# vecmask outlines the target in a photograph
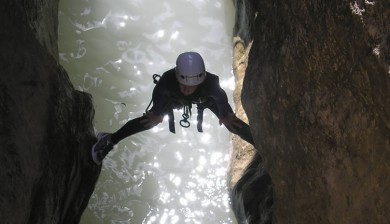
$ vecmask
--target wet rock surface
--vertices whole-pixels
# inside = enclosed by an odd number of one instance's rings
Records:
[[[94,111],[90,95],[75,90],[70,82],[67,74],[57,62],[58,53],[57,46],[57,25],[58,1],[6,1],[0,6],[1,30],[0,40],[1,56],[0,62],[2,70],[0,78],[0,140],[1,144],[0,163],[0,178],[3,182],[0,186],[0,223],[78,223],[92,193],[100,171],[100,167],[92,165],[89,149],[95,140],[92,123]]]
[[[385,1],[290,1],[279,2],[264,1],[240,1],[237,5],[242,7],[237,9],[241,18],[237,18],[236,30],[239,46],[249,52],[241,99],[253,133],[259,153],[262,158],[260,167],[271,176],[273,191],[272,223],[387,223],[390,219],[390,207],[386,201],[390,194],[388,187],[390,180],[388,174],[390,170],[390,122],[389,24],[390,4]],[[255,192],[252,187],[241,186],[241,195],[249,194],[253,197],[263,197],[264,184],[260,184]],[[262,204],[260,199],[256,206],[253,202],[246,209],[248,218],[258,216],[252,206],[260,208]],[[264,223],[266,219],[259,218],[248,223]]]
[[[238,116],[249,122],[256,142],[256,149],[234,137],[235,148],[230,171],[230,186],[233,206],[239,222],[246,223],[388,223],[390,211],[388,203],[390,179],[390,73],[389,25],[390,5],[385,1],[332,1],[235,1],[237,12],[234,45],[234,67],[238,87],[234,94]],[[78,223],[92,193],[100,172],[100,167],[93,165],[88,151],[95,140],[92,123],[94,111],[90,95],[74,90],[66,73],[58,63],[57,36],[58,1],[16,1],[4,1],[0,7],[0,62],[2,70],[0,78],[0,179],[0,223]]]

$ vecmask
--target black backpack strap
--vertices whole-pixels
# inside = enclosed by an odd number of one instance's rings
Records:
[[[169,125],[169,130],[170,132],[175,133],[175,128],[174,119],[174,115],[173,110],[170,110],[168,113],[168,119],[169,117],[168,121]]]
[[[197,103],[197,128],[198,132],[203,132],[202,124],[203,122],[203,112],[205,108],[205,105],[203,103],[199,103],[198,105]]]

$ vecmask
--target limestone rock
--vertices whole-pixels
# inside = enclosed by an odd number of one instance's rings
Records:
[[[3,182],[0,186],[0,222],[9,224],[16,223],[78,223],[92,193],[101,168],[93,165],[90,156],[90,147],[95,140],[92,123],[94,112],[90,95],[75,90],[71,84],[66,73],[58,63],[57,59],[57,31],[58,1],[4,1],[0,7],[0,47],[1,51],[0,56],[1,71],[0,82],[0,141],[1,145],[0,162],[0,178]]]
[[[230,186],[238,220],[244,223],[388,223],[390,219],[389,199],[390,169],[390,76],[389,72],[390,56],[389,40],[390,6],[387,1],[348,1],[344,0],[302,1],[236,1],[237,15],[235,30],[235,71],[239,81],[235,97],[239,109],[238,116],[248,120],[255,138],[256,150],[236,139]],[[57,13],[58,1],[30,0],[5,0],[0,7],[0,61],[2,72],[0,79],[0,179],[0,223],[78,223],[91,195],[100,172],[100,167],[93,165],[88,151],[95,140],[92,125],[94,112],[90,95],[74,90],[66,73],[58,63],[57,38]],[[243,108],[239,105],[241,84]]]
[[[388,1],[329,1],[240,1],[238,5],[245,6],[241,17],[236,26],[236,33],[248,47],[251,42],[248,61],[243,84],[242,99],[264,168],[272,180],[273,193],[273,223],[319,224],[324,223],[388,223],[390,219],[390,206],[386,199],[390,197],[390,176],[390,75],[389,71],[390,57],[389,38],[390,6]],[[262,186],[259,184],[259,193],[251,191],[252,197],[262,197]],[[263,223],[260,218],[249,223]],[[247,217],[259,215],[248,212]],[[256,211],[249,207],[247,211]]]

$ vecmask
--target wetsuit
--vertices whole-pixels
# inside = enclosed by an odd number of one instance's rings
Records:
[[[173,109],[179,109],[184,107],[185,111],[190,113],[192,104],[196,104],[198,109],[198,131],[202,132],[202,117],[203,109],[208,108],[220,119],[234,113],[230,105],[229,105],[227,96],[224,90],[220,87],[218,76],[207,72],[206,79],[197,88],[194,93],[189,96],[186,96],[181,93],[179,83],[176,78],[175,70],[174,68],[165,72],[155,86],[152,96],[153,106],[149,111],[154,113],[156,115],[169,115],[169,126],[171,132],[175,132],[173,120]],[[112,134],[111,138],[113,143],[116,144],[123,139],[136,133],[152,128],[153,127],[146,127],[141,122],[142,120],[147,119],[144,115],[128,122],[116,132]],[[236,133],[229,129],[232,133],[236,134],[246,141],[253,145],[254,144],[250,129],[248,125],[242,121],[238,119],[239,124],[243,127],[235,129],[238,131]],[[184,120],[184,126],[188,121]]]

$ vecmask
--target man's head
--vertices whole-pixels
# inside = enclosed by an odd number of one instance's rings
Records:
[[[185,95],[190,95],[196,90],[197,86],[203,82],[206,78],[206,74],[204,62],[202,58],[199,53],[193,52],[184,52],[178,56],[176,63],[176,76],[177,80],[180,84],[180,88],[181,92]]]

